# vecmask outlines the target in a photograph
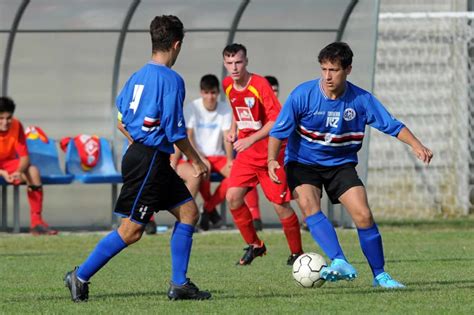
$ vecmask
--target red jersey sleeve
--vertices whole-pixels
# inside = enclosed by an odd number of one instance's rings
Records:
[[[24,131],[24,129],[21,123],[20,124],[18,134],[17,142],[15,148],[16,151],[19,157],[21,157],[28,156],[28,152],[26,144],[26,139]]]

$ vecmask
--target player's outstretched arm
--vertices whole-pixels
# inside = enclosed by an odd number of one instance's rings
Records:
[[[268,155],[267,162],[268,172],[269,176],[273,182],[277,183],[281,183],[276,173],[276,169],[278,169],[281,167],[277,159],[280,151],[281,144],[281,140],[271,136],[269,137],[268,148]]]
[[[198,177],[202,175],[206,176],[208,172],[208,168],[203,162],[196,151],[194,149],[187,138],[183,138],[175,142],[175,144],[191,161],[192,159],[192,165],[195,171],[194,177]]]
[[[407,127],[403,127],[397,136],[399,140],[411,146],[413,152],[416,157],[427,165],[429,164],[433,156],[433,154],[431,150],[423,145],[414,135]]]

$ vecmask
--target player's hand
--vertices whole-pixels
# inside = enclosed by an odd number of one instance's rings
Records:
[[[209,170],[207,166],[199,159],[197,160],[199,161],[192,161],[192,165],[195,171],[195,172],[193,175],[193,177],[198,177],[202,176],[207,177],[209,176]]]
[[[9,172],[5,172],[3,176],[6,182],[14,185],[18,185],[21,184],[21,173],[17,171],[10,174],[7,173]]]
[[[271,180],[276,183],[280,184],[281,182],[278,177],[276,173],[276,170],[280,168],[280,165],[278,161],[274,159],[270,159],[272,160],[269,160],[267,165],[268,167],[268,173]]]
[[[234,150],[238,153],[242,152],[247,149],[254,143],[249,137],[241,139],[240,139],[235,142],[234,142],[233,146]]]
[[[173,169],[174,170],[176,171],[177,170],[177,166],[179,161],[179,157],[175,154],[171,154],[170,159],[170,165]]]
[[[433,154],[431,150],[426,147],[422,145],[421,146],[412,148],[413,152],[417,158],[423,162],[427,165],[429,164],[433,156]]]
[[[229,132],[226,137],[226,141],[230,143],[234,143],[236,139],[236,134],[231,132]]]
[[[207,180],[209,179],[211,171],[211,165],[210,161],[206,158],[202,156],[201,155],[201,159],[202,161],[205,165],[208,170],[209,171],[205,174],[204,175],[204,179]]]

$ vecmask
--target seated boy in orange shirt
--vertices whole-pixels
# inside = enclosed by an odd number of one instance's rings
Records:
[[[9,97],[0,97],[0,175],[8,184],[18,185],[26,181],[28,188],[27,193],[30,206],[30,230],[33,235],[56,235],[57,231],[50,229],[41,216],[43,201],[43,194],[42,185],[38,168],[30,164],[23,127],[20,121],[14,118],[13,115],[15,108],[15,103]]]

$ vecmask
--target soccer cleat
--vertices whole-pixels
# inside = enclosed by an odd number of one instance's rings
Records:
[[[156,234],[157,228],[156,222],[154,220],[150,220],[145,226],[145,233],[149,235]]]
[[[391,277],[387,272],[382,272],[374,278],[373,282],[373,286],[376,287],[380,287],[388,289],[406,288],[404,287],[406,286],[393,279]]]
[[[207,291],[201,291],[195,284],[191,282],[189,278],[188,278],[185,284],[181,285],[176,285],[170,282],[170,287],[168,291],[167,295],[170,300],[205,300],[211,298],[211,293]]]
[[[89,293],[89,282],[81,282],[77,277],[77,271],[79,267],[76,266],[74,270],[66,273],[64,278],[65,286],[70,290],[72,301],[77,302],[87,301]]]
[[[261,242],[262,245],[260,247],[256,247],[256,246],[252,244],[245,248],[244,247],[245,252],[243,256],[237,263],[237,265],[250,265],[254,258],[261,256],[266,255],[266,248],[265,243]]]
[[[223,221],[221,217],[215,208],[209,214],[209,218],[212,224],[212,226],[214,229],[218,229],[222,227],[223,225]]]
[[[292,254],[288,257],[287,264],[288,265],[292,266],[299,256],[303,254],[304,253],[294,253],[296,254]]]
[[[200,214],[200,219],[199,226],[202,230],[207,231],[209,230],[210,226],[210,217],[208,212],[205,211]]]
[[[335,282],[339,280],[340,280],[340,276],[341,276],[339,272],[335,270],[331,269],[331,267],[327,267],[325,266],[321,268],[320,273],[320,277],[325,280],[329,282]]]
[[[335,258],[332,262],[329,268],[338,272],[339,274],[339,280],[346,280],[351,281],[358,277],[357,272],[353,266],[346,261],[342,259]]]
[[[262,219],[254,219],[253,221],[253,225],[256,231],[262,231],[263,229],[263,224],[261,220]]]
[[[30,229],[30,233],[35,236],[44,235],[57,235],[59,231],[51,229],[45,225],[41,224],[39,224]]]

